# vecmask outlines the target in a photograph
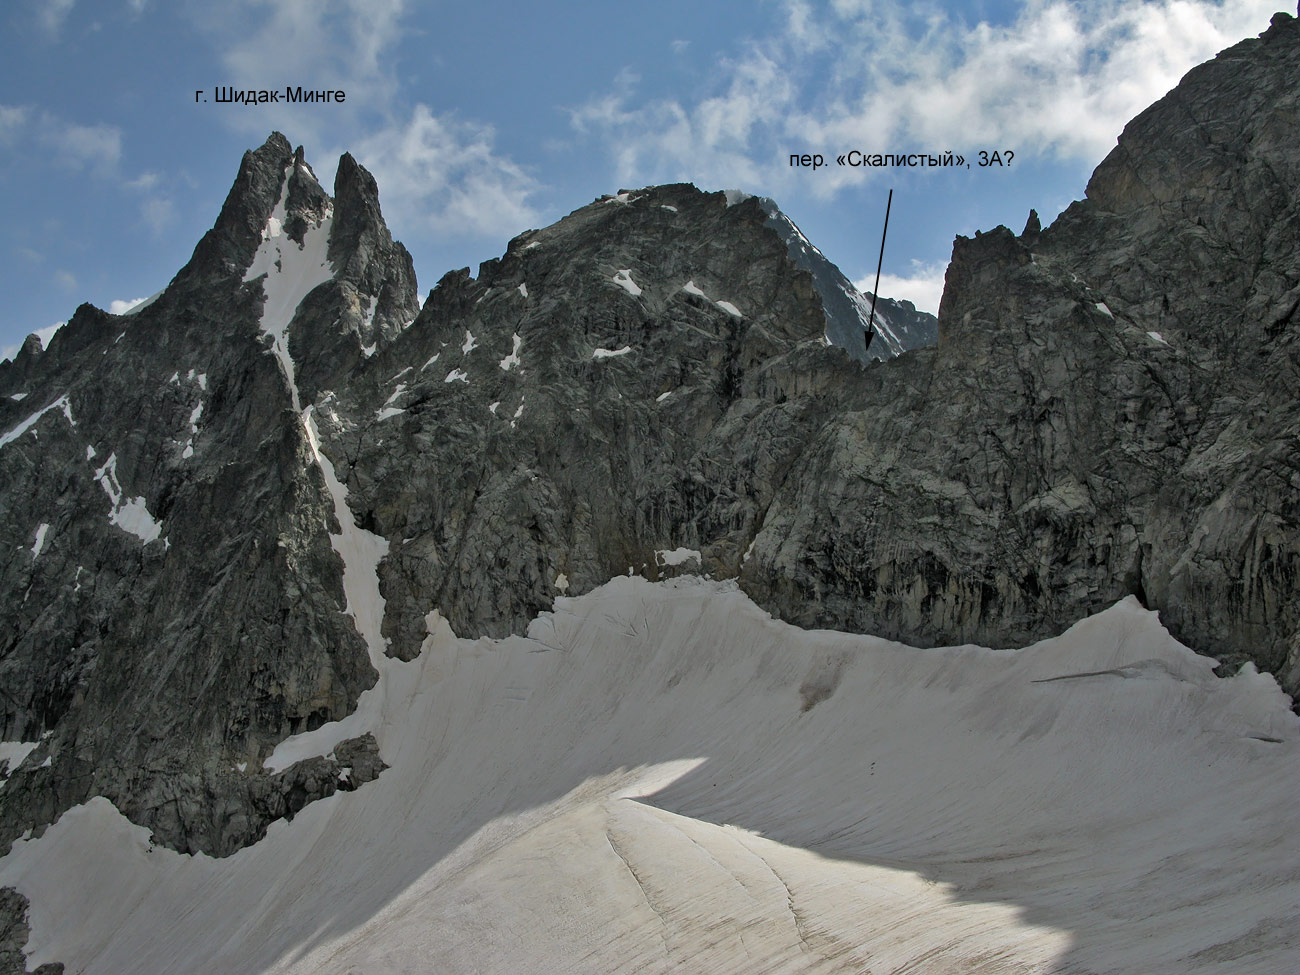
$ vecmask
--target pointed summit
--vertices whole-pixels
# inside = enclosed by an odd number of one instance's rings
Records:
[[[336,266],[338,279],[349,283],[362,292],[376,296],[376,306],[368,317],[368,330],[361,336],[365,345],[373,345],[378,338],[391,336],[402,326],[412,321],[418,313],[419,305],[414,268],[409,254],[401,244],[394,241],[385,223],[380,206],[378,188],[374,177],[347,152],[338,162],[334,186],[335,217],[330,255]]]
[[[825,338],[828,344],[844,348],[854,358],[861,362],[895,357],[905,351],[932,345],[937,341],[938,325],[936,316],[918,310],[910,303],[882,297],[877,301],[873,324],[870,295],[862,293],[802,232],[770,197],[758,197],[758,203],[768,218],[767,223],[785,241],[791,262],[809,272],[821,299],[826,318]],[[738,191],[727,191],[729,205],[736,205],[748,196]]]
[[[416,278],[409,252],[393,239],[382,218],[375,179],[348,154],[341,159],[335,183],[338,200],[329,197],[300,147],[294,149],[283,134],[274,131],[260,148],[245,153],[217,221],[196,247],[193,257],[176,278],[184,290],[217,288],[222,292],[261,279],[262,331],[266,330],[266,315],[273,304],[275,346],[283,364],[298,365],[284,370],[310,399],[316,390],[327,387],[416,317],[419,307]],[[310,236],[320,251],[319,259],[304,258]],[[194,301],[229,300],[194,296]]]
[[[341,254],[346,254],[341,271],[355,274],[356,251],[362,246],[363,238],[374,237],[380,231],[387,235],[379,205],[377,185],[372,175],[354,159],[350,153],[344,153],[340,158],[335,178],[334,191],[337,209],[337,229],[332,253],[337,262]]]
[[[263,229],[279,197],[285,170],[295,155],[288,140],[280,132],[273,132],[260,148],[244,152],[238,173],[212,229],[201,239],[188,263],[177,276],[177,281],[206,280],[243,271],[251,261],[261,239]]]

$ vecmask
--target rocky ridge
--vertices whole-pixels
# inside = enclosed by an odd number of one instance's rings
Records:
[[[1132,593],[1155,609],[1177,637],[1232,666],[1248,661],[1275,674],[1293,696],[1300,680],[1300,606],[1294,598],[1300,565],[1296,312],[1300,299],[1297,115],[1300,99],[1292,82],[1300,57],[1296,19],[1279,13],[1261,38],[1244,41],[1190,72],[1175,90],[1132,121],[1090,182],[1087,195],[1044,231],[1033,213],[1019,237],[1004,227],[955,244],[940,314],[940,344],[886,364],[864,410],[846,412],[822,430],[769,512],[741,581],[756,598],[804,625],[846,626],[933,644],[967,640],[1001,647],[1041,638],[1049,621],[1074,619]]]
[[[409,257],[384,228],[373,178],[345,155],[331,197],[281,135],[247,155],[217,223],[161,297],[126,317],[83,306],[43,352],[33,341],[0,370],[0,541],[14,554],[0,575],[10,613],[0,624],[0,738],[36,743],[0,788],[0,844],[99,794],[176,849],[230,854],[313,799],[382,773],[373,738],[360,735],[275,772],[264,766],[282,740],[351,714],[385,656],[414,657],[436,609],[462,635],[514,633],[561,593],[583,593],[617,574],[734,576],[761,605],[793,623],[869,631],[914,642],[1023,645],[1133,593],[1198,650],[1273,671],[1293,694],[1300,678],[1300,611],[1293,598],[1300,562],[1296,312],[1300,299],[1296,21],[1280,14],[1266,34],[1225,51],[1131,123],[1078,202],[1049,228],[1000,229],[955,243],[935,346],[869,364],[826,341],[833,315],[816,269],[799,262],[764,204],[679,185],[616,193],[513,240],[501,258],[444,275],[420,308]],[[377,554],[367,591],[356,588],[358,542]]]
[[[40,743],[0,790],[5,841],[95,794],[105,795],[178,849],[229,852],[261,834],[265,824],[338,787],[340,763],[322,759],[275,776],[253,775],[273,740],[345,716],[374,677],[356,628],[339,610],[340,565],[323,528],[331,522],[330,500],[273,348],[278,343],[298,352],[305,322],[312,321],[312,342],[297,357],[297,385],[306,392],[362,359],[361,346],[399,330],[419,310],[409,258],[379,221],[373,180],[345,156],[331,202],[302,158],[280,135],[246,156],[221,214],[188,263],[156,301],[124,317],[83,305],[43,352],[30,341],[13,363],[0,364],[0,427],[7,431],[0,455],[4,545],[14,554],[0,575],[10,610],[0,624],[0,738]],[[285,260],[328,221],[333,225],[328,257],[337,271],[309,293],[277,338],[260,330],[264,279],[244,277],[262,247],[283,246]]]
[[[872,294],[860,292],[834,264],[830,262],[773,200],[761,196],[758,203],[768,215],[768,225],[786,241],[790,259],[798,266],[809,272],[821,297],[827,324],[825,336],[829,343],[845,349],[856,359],[863,362],[892,358],[906,351],[935,345],[938,335],[938,322],[936,316],[917,310],[910,301],[877,296],[873,321]],[[736,191],[728,191],[728,200],[736,199]]]

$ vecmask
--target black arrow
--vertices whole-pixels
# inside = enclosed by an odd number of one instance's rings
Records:
[[[883,255],[888,225],[889,214],[892,201],[892,187],[888,195],[882,240],[873,294],[869,327],[874,333],[874,322],[875,308],[878,294],[879,282],[883,260]]]

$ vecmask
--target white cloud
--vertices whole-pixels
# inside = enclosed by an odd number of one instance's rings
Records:
[[[722,66],[708,91],[693,99],[641,101],[623,84],[572,112],[573,127],[604,142],[620,183],[691,179],[715,185],[748,185],[775,189],[792,178],[788,160],[790,153],[820,152],[828,159],[852,149],[867,152],[954,150],[970,157],[980,148],[1011,149],[1024,160],[1036,155],[1096,163],[1111,148],[1124,123],[1175,85],[1183,73],[1223,48],[1266,27],[1277,0],[1086,0],[1027,0],[1007,26],[970,25],[939,7],[902,5],[896,0],[837,0],[828,8],[786,0],[783,29]],[[833,165],[812,183],[823,195],[865,180],[867,171]]]
[[[796,90],[782,64],[757,48],[742,59],[725,63],[726,88],[689,106],[673,99],[635,105],[636,77],[623,73],[615,80],[614,91],[569,112],[573,127],[580,132],[597,134],[609,147],[614,160],[614,179],[622,185],[686,178],[716,185],[756,185],[768,161],[761,143],[782,126],[782,120],[791,109]]]
[[[155,188],[160,181],[160,177],[158,173],[146,171],[136,178],[128,181],[123,185],[129,189],[145,192]]]
[[[38,20],[42,27],[53,36],[57,36],[73,7],[76,0],[42,0],[38,4]]]
[[[0,106],[0,144],[12,147],[24,144],[40,146],[43,161],[47,157],[65,168],[77,170],[90,169],[104,175],[114,170],[121,156],[123,135],[118,127],[105,124],[83,125],[69,121],[46,111],[37,114],[28,106]]]
[[[111,300],[108,310],[111,314],[118,315],[124,314],[132,309],[146,300],[145,297],[126,300]]]
[[[285,86],[345,91],[346,101],[323,110],[306,110],[300,105],[268,105],[255,112],[228,112],[223,117],[238,129],[263,135],[273,127],[281,128],[294,142],[313,144],[333,141],[360,113],[369,110],[385,111],[398,89],[393,60],[387,52],[401,36],[405,0],[236,0],[206,8],[191,8],[214,45],[227,75],[224,83],[243,89],[283,90]]]
[[[105,124],[83,125],[69,121],[45,111],[37,115],[27,106],[0,106],[0,144],[10,147],[33,144],[40,147],[42,160],[49,158],[62,167],[77,170],[90,169],[104,176],[114,170],[121,156],[122,134],[119,128]]]
[[[8,143],[14,140],[26,124],[30,112],[25,106],[14,106],[0,105],[0,143]]]
[[[535,180],[513,161],[493,151],[493,129],[434,115],[426,105],[417,105],[407,122],[386,127],[362,140],[353,153],[374,174],[382,191],[385,208],[419,215],[411,222],[439,232],[488,235],[513,234],[529,227],[537,215],[527,198],[538,189]]]
[[[141,219],[156,235],[160,234],[167,224],[171,222],[174,215],[174,205],[170,197],[163,193],[154,193],[164,181],[157,172],[145,171],[134,179],[124,182],[122,187],[147,195],[140,206]]]
[[[141,204],[141,216],[146,225],[158,236],[174,216],[174,206],[171,200],[165,197],[150,197]]]
[[[42,124],[39,138],[43,144],[57,153],[56,161],[75,169],[90,168],[106,172],[115,166],[121,155],[121,130],[113,126],[103,125],[84,126],[59,119],[46,113],[42,118]]]
[[[77,279],[73,273],[65,269],[59,269],[54,274],[54,280],[60,287],[66,290],[71,291],[77,289]]]
[[[919,310],[937,314],[943,290],[946,265],[925,263],[912,261],[912,274],[904,276],[882,273],[880,277],[879,293],[880,297],[911,301]],[[871,292],[875,284],[875,274],[854,282],[855,288],[864,293]]]
[[[259,80],[274,76],[277,88],[290,78],[306,85],[325,85],[334,81],[374,79],[384,73],[380,54],[397,36],[403,0],[244,0],[228,6],[222,17],[233,24],[237,11],[242,23],[222,58],[227,66],[236,72],[240,85],[259,86]],[[249,32],[248,25],[260,21],[259,28]],[[334,72],[335,78],[322,77],[322,71]]]

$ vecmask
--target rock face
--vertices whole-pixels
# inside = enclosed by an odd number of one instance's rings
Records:
[[[580,594],[618,574],[734,576],[762,606],[795,623],[869,631],[923,645],[972,641],[1008,647],[1046,636],[1130,593],[1161,612],[1176,636],[1205,652],[1273,671],[1293,693],[1300,679],[1297,362],[1300,242],[1297,23],[1281,14],[1267,34],[1228,50],[1131,123],[1079,202],[1052,225],[957,238],[941,311],[939,345],[869,363],[858,306],[838,271],[798,251],[766,202],[672,185],[602,197],[551,227],[517,236],[501,258],[444,275],[420,309],[409,256],[384,228],[373,178],[344,155],[331,197],[281,135],[246,156],[218,221],[162,296],[125,317],[82,306],[43,353],[35,342],[0,368],[0,541],[13,554],[0,571],[0,738],[36,744],[0,788],[0,845],[99,794],[172,848],[228,855],[313,799],[383,774],[373,737],[359,736],[275,772],[263,766],[280,740],[350,714],[385,654],[413,658],[437,609],[462,636],[516,632],[560,593]],[[902,330],[905,307],[881,301],[885,318]],[[837,318],[835,290],[854,307]]]
[[[260,836],[268,821],[337,786],[312,769],[290,769],[278,776],[252,774],[277,739],[347,714],[374,676],[356,628],[341,612],[340,567],[325,530],[333,511],[284,378],[260,328],[264,278],[243,279],[273,219],[287,256],[316,226],[332,220],[330,255],[338,273],[306,296],[286,334],[290,350],[305,346],[297,373],[304,392],[358,363],[362,341],[378,341],[414,317],[418,308],[409,258],[379,222],[373,180],[344,159],[333,204],[282,136],[246,156],[220,218],[159,299],[129,316],[113,316],[84,304],[43,353],[28,344],[14,362],[0,366],[0,487],[4,500],[0,537],[9,556],[0,571],[6,610],[0,626],[0,739],[41,742],[0,789],[0,843],[94,795],[103,795],[177,849],[227,853]],[[317,353],[348,346],[352,357]]]
[[[866,408],[846,412],[822,429],[769,510],[742,579],[754,597],[795,622],[855,628],[934,643],[1020,644],[1131,593],[1156,609],[1176,636],[1229,664],[1248,660],[1276,674],[1293,695],[1300,680],[1300,569],[1297,312],[1300,301],[1300,150],[1296,136],[1300,27],[1281,13],[1261,39],[1243,42],[1189,73],[1178,87],[1132,122],[1089,183],[1087,200],[1074,204],[1047,230],[1038,231],[1036,214],[1020,238],[1005,228],[955,243],[941,310],[939,347],[885,364],[866,386]]]
[[[371,527],[392,545],[380,573],[390,651],[405,658],[415,654],[425,633],[424,616],[436,605],[458,632],[499,635],[518,630],[563,591],[579,593],[628,570],[656,578],[681,571],[734,575],[806,436],[864,372],[843,350],[823,345],[824,317],[810,277],[789,262],[783,241],[765,228],[767,216],[755,199],[728,207],[723,194],[704,194],[690,186],[668,186],[603,198],[548,229],[520,235],[499,260],[445,276],[429,296],[415,325],[375,356],[367,382],[355,382],[322,404],[319,421],[327,447],[338,446],[337,468],[350,470],[349,497]],[[699,550],[677,566],[663,553]]]
[[[795,265],[809,272],[821,298],[826,320],[826,341],[845,349],[856,359],[863,362],[892,358],[906,351],[936,344],[938,335],[938,322],[936,316],[917,310],[910,301],[899,301],[881,296],[877,298],[873,322],[872,295],[860,293],[851,281],[812,244],[787,215],[769,197],[759,197],[759,204],[768,215],[767,224],[786,241],[788,254]],[[734,200],[734,191],[729,191],[728,200]]]

